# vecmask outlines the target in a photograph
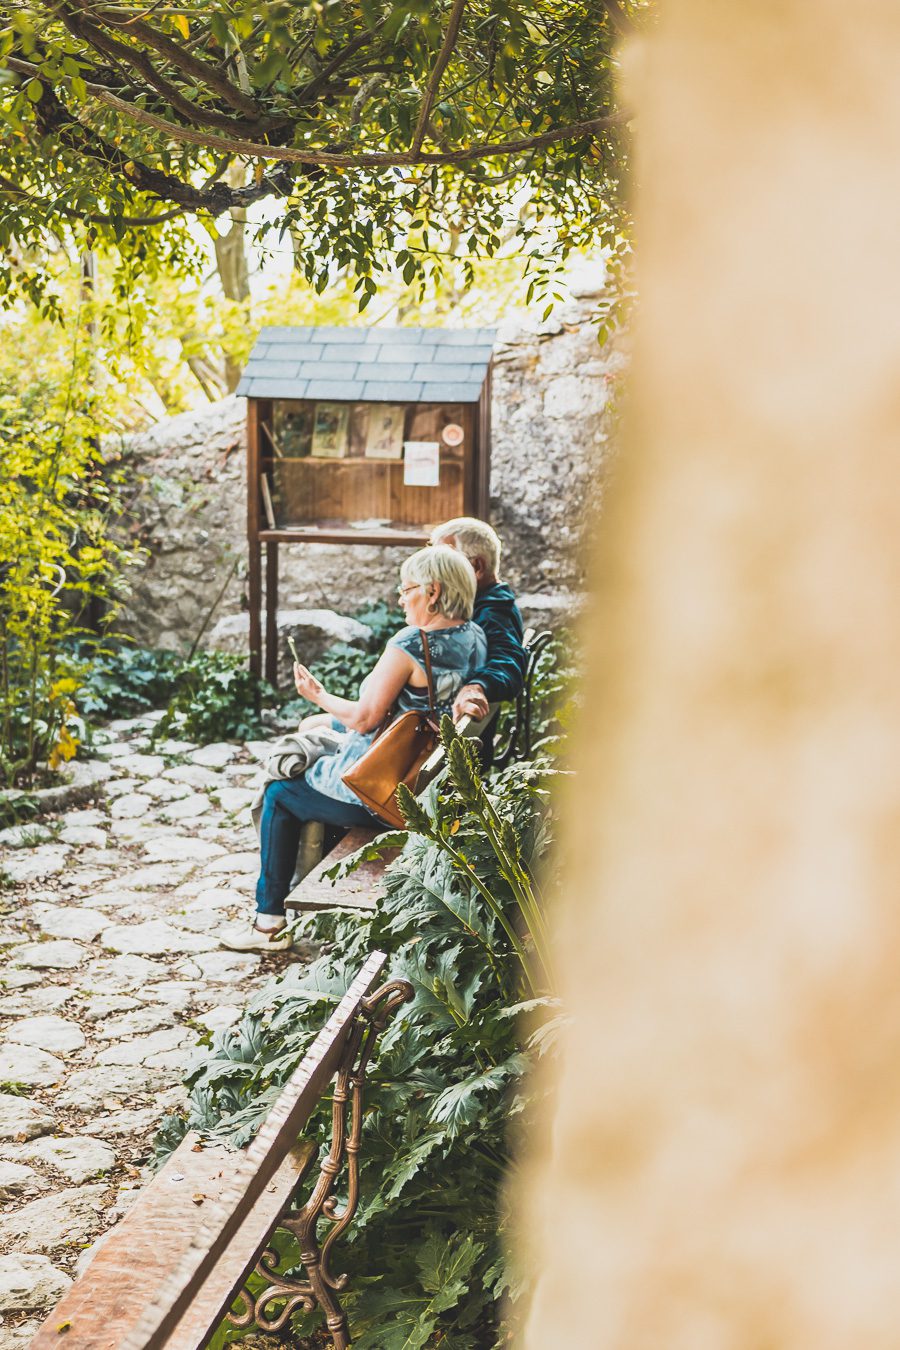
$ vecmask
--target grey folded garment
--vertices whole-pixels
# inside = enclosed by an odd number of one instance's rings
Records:
[[[330,726],[321,726],[305,728],[301,725],[296,732],[282,736],[273,745],[271,753],[265,765],[264,776],[251,807],[251,816],[258,836],[265,790],[270,782],[301,776],[319,757],[335,752],[347,734],[346,730],[336,730]]]

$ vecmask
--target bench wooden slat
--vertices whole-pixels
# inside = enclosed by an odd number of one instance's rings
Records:
[[[180,1264],[202,1224],[204,1205],[219,1200],[236,1152],[223,1144],[194,1152],[199,1137],[193,1132],[188,1135],[105,1242],[98,1249],[86,1272],[68,1291],[30,1344],[38,1350],[64,1343],[83,1350],[109,1350],[118,1347],[139,1322],[147,1304],[158,1294],[160,1261],[168,1268]],[[305,1142],[290,1152],[271,1180],[235,1241],[234,1252],[241,1251],[243,1261],[234,1280],[234,1262],[228,1259],[218,1264],[199,1301],[207,1312],[213,1298],[219,1302],[210,1327],[214,1329],[221,1317],[220,1308],[229,1306],[243,1281],[242,1274],[261,1250],[314,1155],[314,1146]],[[203,1343],[186,1339],[184,1346]]]
[[[271,1236],[280,1216],[316,1155],[315,1145],[305,1139],[291,1151],[256,1204],[235,1238],[225,1251],[204,1284],[197,1297],[166,1342],[166,1350],[193,1350],[206,1344],[246,1281],[247,1271],[254,1269]]]
[[[384,863],[377,861],[363,863],[355,872],[333,884],[324,875],[325,871],[350,854],[373,840],[382,830],[376,828],[352,827],[326,857],[311,870],[286,898],[285,905],[287,909],[302,911],[315,911],[344,907],[360,909],[374,909],[374,887],[383,872]]]

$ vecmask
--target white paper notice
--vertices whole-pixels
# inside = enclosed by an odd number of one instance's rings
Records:
[[[440,447],[438,442],[405,441],[404,446],[404,486],[439,486],[439,457]]]

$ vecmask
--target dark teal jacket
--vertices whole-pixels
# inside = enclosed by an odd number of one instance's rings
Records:
[[[482,686],[489,703],[513,700],[522,690],[527,663],[527,656],[522,644],[524,629],[523,621],[512,590],[502,583],[498,583],[476,595],[473,617],[485,633],[488,649],[486,662],[469,676],[466,683]]]

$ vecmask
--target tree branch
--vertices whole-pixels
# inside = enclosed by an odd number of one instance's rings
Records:
[[[374,38],[387,20],[381,18],[373,30],[360,33],[333,57],[331,61],[322,68],[307,85],[298,91],[298,99],[303,105],[307,105],[327,83],[333,74],[352,56]]]
[[[445,69],[451,57],[458,35],[466,0],[455,0],[442,45],[435,62],[422,103],[411,145],[411,152],[414,156],[419,154],[428,125],[432,107]]]
[[[114,224],[143,227],[160,224],[184,214],[186,209],[180,205],[157,214],[139,217],[119,217],[95,213],[82,213],[73,209],[54,204],[54,209],[69,219],[76,219],[92,224]],[[45,208],[46,204],[4,176],[0,174],[0,187],[11,195],[24,200],[36,206]]]
[[[194,56],[175,41],[147,24],[141,19],[134,19],[127,22],[129,31],[139,37],[148,45],[165,57],[180,70],[218,94],[231,106],[251,118],[258,118],[259,106],[256,101],[230,82],[220,69]],[[103,9],[95,11],[95,16],[102,21],[113,23],[117,27],[123,25],[107,17],[111,11]]]
[[[175,86],[158,72],[146,53],[105,32],[88,18],[73,13],[66,4],[55,4],[51,1],[46,7],[59,15],[69,32],[96,50],[129,66],[140,74],[146,83],[166,100],[174,111],[192,125],[205,125],[240,134],[260,134],[285,125],[284,118],[276,122],[258,117],[251,121],[238,120],[221,113],[199,106],[183,96]]]
[[[86,90],[100,102],[126,116],[133,122],[162,132],[176,142],[193,145],[209,150],[218,149],[250,158],[290,163],[347,168],[410,167],[459,163],[539,149],[562,140],[576,139],[609,129],[629,121],[631,114],[623,111],[558,128],[535,136],[489,144],[475,144],[455,151],[439,153],[421,152],[365,152],[354,154],[279,146],[210,134],[183,127],[118,97],[101,85],[85,81]],[[5,57],[5,65],[16,72],[41,79],[42,67],[17,58]],[[60,76],[62,82],[68,83],[72,77]]]

